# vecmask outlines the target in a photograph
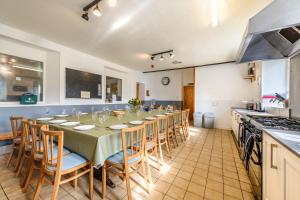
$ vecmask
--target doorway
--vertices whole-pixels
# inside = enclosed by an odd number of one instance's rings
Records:
[[[182,99],[184,99],[183,104],[183,108],[186,109],[190,109],[189,116],[189,120],[191,121],[193,120],[194,106],[194,85],[190,85],[188,86],[184,86],[183,91],[184,98]]]

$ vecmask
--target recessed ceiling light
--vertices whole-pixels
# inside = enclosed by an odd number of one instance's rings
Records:
[[[98,17],[100,17],[102,15],[101,11],[98,6],[98,3],[95,8],[93,10],[93,14]]]
[[[117,0],[109,0],[108,3],[109,6],[111,7],[115,7],[117,4]]]

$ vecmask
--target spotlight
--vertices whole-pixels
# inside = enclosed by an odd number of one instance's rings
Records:
[[[164,59],[163,55],[161,55],[160,60],[161,61],[165,60]]]
[[[172,53],[168,54],[170,55],[170,58],[174,58],[176,56]]]
[[[89,21],[89,18],[87,10],[84,14],[83,13],[81,17],[87,21]]]
[[[11,61],[9,62],[15,63],[16,61],[17,60],[13,58],[9,60]]]
[[[155,58],[155,56],[151,56],[151,60],[154,60]]]
[[[98,17],[100,17],[102,15],[101,11],[98,6],[98,3],[95,8],[93,10],[93,14]]]

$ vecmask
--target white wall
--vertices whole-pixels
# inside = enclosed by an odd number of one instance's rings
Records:
[[[231,130],[231,107],[240,107],[245,105],[241,101],[252,101],[256,100],[257,90],[256,83],[252,83],[248,80],[243,79],[243,77],[247,72],[248,67],[247,64],[242,64],[238,65],[234,63],[228,63],[230,64],[217,65],[213,66],[201,67],[196,68],[195,73],[195,111],[204,113],[206,112],[210,112],[214,113],[216,117],[215,122],[215,127],[218,128]]]
[[[45,104],[99,104],[105,102],[105,94],[104,92],[102,100],[94,99],[65,99],[65,69],[66,67],[103,75],[103,91],[105,91],[105,74],[122,79],[123,101],[121,102],[127,102],[130,98],[135,97],[135,92],[136,82],[140,82],[142,78],[142,73],[90,55],[61,45],[50,41],[36,35],[30,34],[3,24],[0,24],[0,51],[4,53],[30,59],[37,60],[44,62],[46,74],[45,81]]]
[[[190,68],[182,70],[182,85],[184,86],[188,85],[192,83],[194,83],[194,68]]]

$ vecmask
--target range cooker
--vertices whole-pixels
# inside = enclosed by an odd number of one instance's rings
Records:
[[[269,116],[263,116],[247,115],[241,119],[238,136],[238,144],[241,157],[244,162],[246,168],[248,172],[249,178],[253,188],[256,199],[262,200],[262,158],[263,154],[262,149],[262,130],[264,129],[288,130],[293,131],[300,131],[300,121],[295,120],[281,117]]]

